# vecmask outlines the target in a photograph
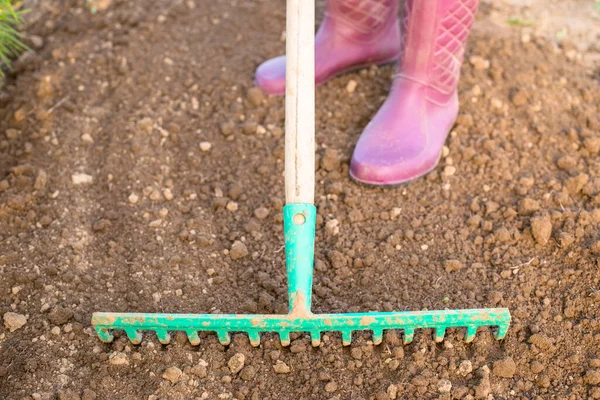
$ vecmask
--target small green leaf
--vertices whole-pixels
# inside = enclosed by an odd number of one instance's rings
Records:
[[[521,19],[517,17],[515,17],[508,20],[507,21],[508,25],[527,27],[535,27],[535,22],[531,21],[526,21]]]
[[[563,39],[567,37],[568,33],[566,28],[564,28],[560,30],[555,35],[557,40]]]

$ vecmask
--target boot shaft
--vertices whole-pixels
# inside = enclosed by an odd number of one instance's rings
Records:
[[[337,30],[344,29],[344,36],[354,40],[364,42],[379,40],[389,29],[390,25],[397,23],[399,8],[399,0],[328,0],[325,16],[325,22],[329,19],[339,24]]]
[[[421,82],[443,95],[451,95],[456,89],[458,82],[467,39],[472,27],[477,9],[479,0],[406,0],[404,9],[401,19],[401,47],[398,68],[398,75]]]

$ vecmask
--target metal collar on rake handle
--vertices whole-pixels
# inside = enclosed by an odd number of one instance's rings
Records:
[[[207,331],[216,332],[220,342],[225,345],[230,344],[230,332],[245,332],[254,346],[260,345],[260,333],[273,332],[279,334],[283,346],[289,345],[291,332],[309,332],[314,346],[319,346],[322,332],[335,331],[341,332],[343,345],[350,345],[353,331],[372,330],[374,344],[380,344],[385,330],[402,330],[405,344],[412,342],[415,328],[433,328],[436,342],[443,340],[446,328],[466,328],[465,341],[470,342],[474,338],[478,328],[485,326],[496,327],[495,337],[500,340],[506,335],[511,317],[507,308],[426,311],[313,314],[311,308],[315,232],[317,211],[313,204],[315,175],[314,168],[314,0],[287,0],[287,33],[285,170],[286,204],[283,210],[288,286],[289,313],[285,315],[112,313],[93,313],[92,324],[102,341],[109,342],[113,339],[112,330],[124,330],[131,341],[136,344],[142,342],[142,331],[154,331],[162,344],[170,343],[170,331],[184,331],[193,345],[198,345],[200,341],[198,333]]]

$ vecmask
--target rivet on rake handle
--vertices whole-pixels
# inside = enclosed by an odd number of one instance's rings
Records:
[[[109,342],[113,339],[112,330],[123,329],[132,343],[141,343],[143,331],[154,331],[162,344],[170,343],[170,331],[184,331],[193,345],[201,343],[198,332],[207,331],[216,332],[220,342],[225,345],[230,344],[230,332],[245,332],[254,346],[260,345],[260,332],[277,332],[284,346],[290,344],[290,332],[307,332],[311,335],[313,346],[319,346],[322,332],[336,331],[341,332],[343,344],[350,345],[353,331],[372,330],[375,344],[381,343],[384,330],[403,330],[404,342],[409,343],[413,340],[415,328],[433,328],[435,341],[442,341],[447,328],[466,328],[465,341],[470,342],[474,338],[478,328],[484,326],[497,327],[496,338],[501,340],[506,334],[510,321],[510,313],[506,308],[488,309],[336,314],[312,314],[311,303],[314,256],[314,244],[317,212],[313,204],[315,175],[314,166],[314,0],[288,0],[287,26],[286,99],[285,173],[286,205],[283,211],[288,285],[289,313],[285,315],[241,315],[98,313],[93,314],[92,323],[102,341]]]

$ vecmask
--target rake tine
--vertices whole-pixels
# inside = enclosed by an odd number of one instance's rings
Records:
[[[319,347],[319,346],[321,342],[321,332],[319,331],[314,330],[309,332],[311,337],[311,343],[313,347]]]
[[[260,333],[257,331],[251,330],[247,331],[247,332],[250,342],[253,347],[258,347],[260,344],[261,340]]]
[[[444,339],[446,331],[446,327],[436,327],[434,333],[434,339],[436,343],[441,343]]]
[[[96,327],[95,329],[101,341],[105,342],[106,343],[110,343],[113,341],[114,337],[112,333],[109,329],[102,327]]]
[[[291,332],[282,330],[282,331],[279,332],[280,341],[282,346],[285,347],[289,346],[291,342],[290,335],[290,333]]]
[[[170,343],[171,339],[170,335],[167,330],[159,329],[155,329],[158,339],[161,344],[166,345]]]
[[[193,330],[186,330],[186,332],[188,339],[192,346],[198,346],[200,343],[200,339],[197,331]]]
[[[505,324],[498,326],[498,330],[494,333],[494,338],[497,340],[502,340],[506,336],[508,329],[508,324]]]
[[[414,329],[409,328],[405,328],[407,329],[404,329],[404,336],[403,340],[404,344],[409,344],[413,341],[414,337]]]
[[[342,340],[343,346],[347,346],[351,345],[352,337],[352,330],[343,330],[341,331],[342,335]]]
[[[229,333],[226,331],[217,331],[218,338],[221,344],[224,345],[229,345],[231,341]]]
[[[382,343],[383,337],[383,330],[381,329],[373,329],[373,343],[376,345],[378,345]]]
[[[125,329],[126,334],[130,341],[132,343],[136,345],[141,343],[143,337],[142,333],[136,330],[137,329],[133,329],[129,328],[131,329]]]
[[[477,332],[478,326],[474,325],[469,325],[471,326],[467,326],[466,333],[464,340],[467,343],[469,343],[473,341],[476,336]]]

